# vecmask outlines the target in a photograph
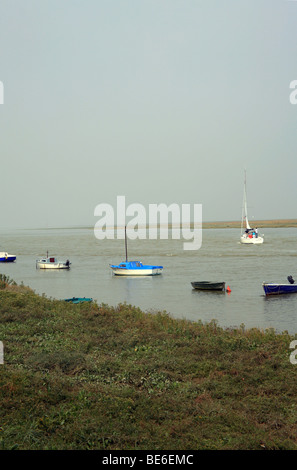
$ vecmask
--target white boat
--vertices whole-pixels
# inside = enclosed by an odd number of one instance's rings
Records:
[[[246,181],[246,172],[245,170],[244,187],[243,205],[242,209],[241,232],[240,242],[243,244],[262,244],[264,241],[264,236],[259,236],[258,233],[258,229],[256,228],[251,228],[248,219],[247,208],[247,204]],[[244,229],[245,226],[245,231]]]
[[[47,257],[37,260],[36,261],[36,267],[42,269],[70,269],[70,264],[71,264],[69,260],[66,260],[66,262],[62,262],[58,261],[56,257],[48,257],[47,253]]]
[[[126,225],[125,227],[125,242],[126,258],[125,262],[122,262],[118,265],[110,265],[110,269],[111,268],[114,275],[129,276],[149,276],[161,274],[163,270],[163,266],[149,265],[145,265],[139,261],[128,261],[127,248],[127,244]]]

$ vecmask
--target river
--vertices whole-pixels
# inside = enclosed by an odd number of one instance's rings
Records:
[[[297,295],[276,296],[265,298],[261,282],[285,282],[290,274],[297,279],[296,264],[297,254],[296,250],[297,234],[296,228],[267,228],[258,232],[265,234],[264,244],[259,246],[246,246],[239,243],[240,231],[236,229],[203,229],[201,249],[192,251],[183,251],[183,240],[149,240],[128,240],[128,249],[129,259],[140,260],[147,264],[164,265],[163,275],[137,278],[119,277],[113,275],[109,266],[113,263],[117,264],[125,259],[125,251],[124,240],[97,240],[92,229],[81,228],[58,229],[0,231],[0,250],[6,251],[17,256],[16,263],[0,264],[0,273],[5,274],[18,283],[22,282],[33,289],[36,293],[59,299],[71,297],[91,297],[99,303],[114,305],[125,302],[137,306],[148,312],[165,311],[175,318],[183,318],[195,321],[209,322],[214,319],[224,328],[244,326],[248,328],[256,327],[262,329],[273,328],[279,332],[286,330],[291,334],[297,333]],[[46,255],[47,251],[62,261],[68,259],[72,262],[70,270],[36,270],[36,259]],[[225,281],[232,291],[228,293],[199,292],[192,289],[191,282],[200,280]]]

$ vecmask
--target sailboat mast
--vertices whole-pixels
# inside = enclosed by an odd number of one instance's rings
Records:
[[[245,214],[245,171],[244,174],[244,189],[243,194],[242,209],[241,226],[241,233],[243,229],[244,218]]]
[[[126,259],[126,263],[128,261],[127,246],[127,240],[126,229],[126,225],[125,228],[125,245]]]
[[[244,172],[244,189],[243,206],[242,220],[242,224],[243,226],[243,221],[245,218],[245,224],[247,229],[249,229],[251,228],[249,224],[247,210],[247,200],[246,183],[246,169]]]

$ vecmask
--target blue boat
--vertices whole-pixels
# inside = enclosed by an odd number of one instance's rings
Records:
[[[144,265],[139,261],[126,261],[116,265],[110,265],[112,270],[115,275],[122,275],[126,276],[128,275],[135,276],[154,275],[161,274],[164,266],[148,265]]]
[[[92,302],[93,300],[92,298],[88,298],[84,297],[82,298],[73,297],[73,298],[64,299],[66,302],[70,302],[76,304],[86,302]]]
[[[284,284],[276,283],[266,283],[264,281],[262,285],[266,296],[269,295],[275,295],[286,294],[297,293],[297,285],[292,277],[293,276],[288,276],[288,278],[287,278],[289,282],[288,284],[282,283]]]
[[[126,258],[125,262],[122,262],[118,265],[109,265],[115,275],[130,276],[149,276],[161,274],[163,270],[163,266],[151,265],[145,265],[139,261],[128,261],[127,247],[127,243],[126,226],[125,227],[125,242]]]
[[[6,252],[0,252],[0,262],[14,262],[16,260],[16,256],[15,255],[11,255]]]

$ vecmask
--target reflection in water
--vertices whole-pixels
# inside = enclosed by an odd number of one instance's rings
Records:
[[[119,276],[113,275],[112,278],[113,282],[118,282],[122,283],[121,287],[125,293],[125,302],[129,304],[138,305],[136,300],[143,291],[147,288],[151,289],[151,284],[155,276]]]

